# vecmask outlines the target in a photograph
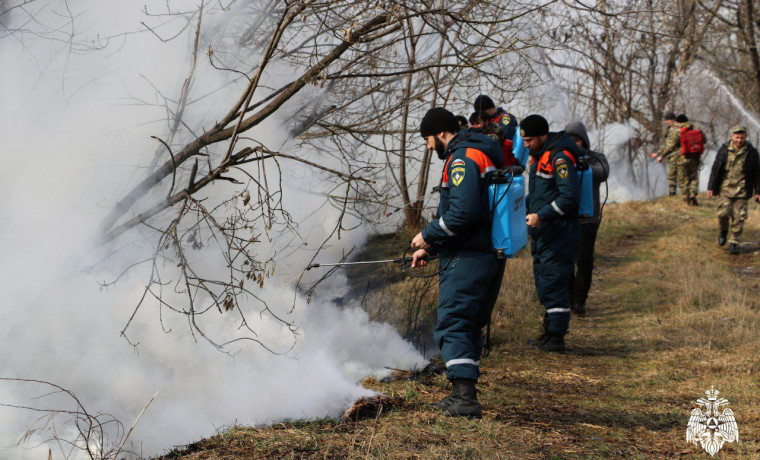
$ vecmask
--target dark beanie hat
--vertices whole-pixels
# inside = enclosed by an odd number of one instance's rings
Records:
[[[689,121],[688,117],[684,114],[679,114],[675,119],[676,122],[680,123],[684,123]]]
[[[676,118],[676,116],[674,112],[670,111],[664,113],[664,120],[675,120]]]
[[[475,98],[474,104],[474,109],[477,113],[477,111],[484,111],[495,107],[495,105],[491,98],[486,95],[480,95]]]
[[[520,135],[523,137],[531,137],[544,135],[549,133],[549,126],[547,120],[541,116],[536,114],[528,116],[521,121],[520,126]]]
[[[420,132],[423,137],[434,135],[443,132],[457,133],[459,130],[459,124],[455,115],[444,108],[440,107],[429,109],[422,119],[420,125]]]

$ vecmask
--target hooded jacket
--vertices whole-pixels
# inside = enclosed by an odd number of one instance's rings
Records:
[[[490,219],[488,203],[488,173],[502,166],[503,155],[499,143],[483,133],[465,130],[458,133],[452,138],[447,147],[445,164],[443,173],[437,218],[428,223],[422,232],[423,239],[437,250],[446,249],[455,251],[460,249],[479,250],[486,250],[490,248]]]
[[[549,133],[547,141],[538,154],[531,153],[531,158],[529,178],[528,214],[536,213],[541,221],[549,223],[562,218],[577,218],[580,195],[579,183],[576,168],[577,159],[582,152],[566,133],[563,131],[558,133]]]
[[[582,139],[583,144],[583,148],[588,160],[589,166],[592,170],[593,184],[593,216],[588,218],[581,218],[580,223],[592,223],[599,224],[601,220],[600,189],[600,185],[608,179],[609,175],[609,164],[606,156],[602,153],[590,150],[590,142],[585,125],[581,122],[572,122],[566,126],[565,131],[570,135],[574,135]]]

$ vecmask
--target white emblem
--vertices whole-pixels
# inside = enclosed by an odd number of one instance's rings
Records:
[[[700,398],[695,402],[700,406],[705,407],[705,414],[698,408],[693,410],[687,426],[686,435],[686,441],[696,445],[700,444],[707,453],[713,456],[720,450],[725,442],[739,442],[738,428],[733,411],[729,408],[725,408],[719,413],[720,406],[728,406],[728,399],[718,398],[719,391],[712,388],[706,392],[707,398]]]

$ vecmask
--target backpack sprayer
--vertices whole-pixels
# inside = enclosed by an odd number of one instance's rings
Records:
[[[589,218],[593,217],[594,213],[593,186],[593,172],[588,162],[589,158],[586,154],[579,156],[577,163],[577,170],[580,187],[580,197],[578,213],[578,217]]]
[[[523,176],[523,168],[519,166],[511,166],[491,172],[488,193],[491,225],[490,230],[490,239],[491,249],[496,253],[498,258],[511,258],[527,244],[527,228],[525,224],[526,214],[525,189],[525,180]]]

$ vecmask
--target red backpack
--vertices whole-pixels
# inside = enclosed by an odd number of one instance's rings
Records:
[[[704,136],[701,130],[694,128],[683,127],[681,130],[680,140],[681,146],[681,153],[686,157],[700,157],[704,152]]]

